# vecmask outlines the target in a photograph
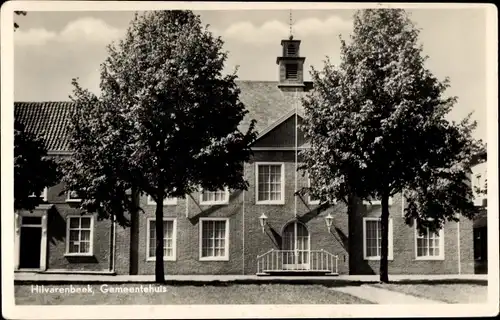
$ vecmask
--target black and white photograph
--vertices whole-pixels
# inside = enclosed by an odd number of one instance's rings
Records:
[[[75,1],[9,1],[2,6],[2,93],[2,294],[4,317],[20,319],[149,318],[244,318],[248,317],[315,318],[402,316],[493,316],[499,313],[498,191],[497,8],[486,4],[307,3]]]

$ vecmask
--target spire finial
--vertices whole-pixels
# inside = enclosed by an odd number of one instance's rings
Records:
[[[292,10],[290,8],[289,17],[289,31],[290,29],[289,39],[292,40],[293,38],[292,26],[293,26],[292,14]]]

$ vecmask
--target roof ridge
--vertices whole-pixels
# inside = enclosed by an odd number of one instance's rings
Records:
[[[43,103],[74,103],[74,102],[69,100],[65,101],[61,100],[57,101],[53,100],[55,101],[48,100],[44,101],[36,100],[32,100],[34,101],[14,101],[15,105],[17,103],[34,103],[38,104]]]

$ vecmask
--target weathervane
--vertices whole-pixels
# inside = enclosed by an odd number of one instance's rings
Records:
[[[292,15],[292,11],[290,8],[289,17],[289,29],[290,33],[289,38],[291,40],[293,39],[293,35],[292,28],[293,24]]]

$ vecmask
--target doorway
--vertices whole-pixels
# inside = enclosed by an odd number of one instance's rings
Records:
[[[310,270],[310,236],[308,231],[304,224],[295,221],[286,225],[283,230],[282,245],[284,257],[284,262],[283,267],[288,270]]]
[[[45,263],[46,255],[46,224],[44,215],[38,216],[21,215],[16,217],[18,224],[18,230],[16,230],[16,240],[17,258],[16,269],[23,270],[45,270],[46,262]]]

